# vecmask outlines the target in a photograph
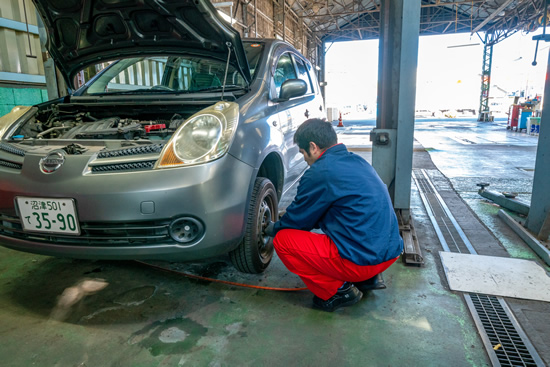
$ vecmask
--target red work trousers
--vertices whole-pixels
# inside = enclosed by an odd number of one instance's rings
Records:
[[[337,247],[327,235],[292,229],[286,229],[278,232],[274,239],[274,246],[279,257],[289,271],[298,275],[303,281],[309,290],[321,299],[326,300],[333,296],[345,281],[356,282],[367,280],[384,271],[397,260],[397,258],[375,265],[360,266],[340,257]]]

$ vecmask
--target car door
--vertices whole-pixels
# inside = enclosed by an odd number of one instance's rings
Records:
[[[302,108],[296,110],[296,121],[295,119],[296,129],[304,120],[311,118],[323,118],[323,112],[324,108],[321,96],[320,96],[317,82],[310,63],[305,60],[297,54],[292,54],[295,64],[298,78],[306,82],[308,90],[302,99]]]
[[[283,142],[282,149],[283,159],[286,170],[283,192],[286,191],[293,182],[297,180],[304,169],[303,165],[305,162],[297,146],[293,141],[294,134],[299,124],[304,118],[300,119],[301,102],[299,97],[287,101],[277,102],[277,115],[279,124],[279,128],[283,136]],[[297,79],[297,72],[291,52],[283,52],[277,58],[274,64],[271,86],[271,99],[276,100],[279,96],[281,86],[287,79]]]

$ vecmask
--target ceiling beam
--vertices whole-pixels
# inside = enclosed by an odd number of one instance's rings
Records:
[[[333,13],[304,15],[298,16],[301,18],[314,18],[334,16],[358,15],[360,14],[375,13],[380,11],[379,7],[375,7],[377,8],[358,11],[353,11]],[[476,3],[484,2],[487,0],[465,0],[463,1],[439,2],[431,4],[422,4],[421,8],[439,7],[443,7],[447,5],[452,6],[467,4],[470,5]],[[513,1],[509,0],[507,1]]]
[[[506,0],[500,7],[491,14],[482,22],[475,28],[472,30],[471,34],[472,34],[478,31],[489,22],[494,18],[500,14],[500,12],[504,10],[513,0]]]

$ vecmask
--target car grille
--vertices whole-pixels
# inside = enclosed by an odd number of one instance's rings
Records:
[[[1,159],[0,160],[0,166],[9,168],[21,170],[22,168],[22,164],[12,162]]]
[[[156,161],[155,160],[151,161],[147,161],[115,164],[98,165],[92,167],[92,173],[107,172],[120,171],[137,170],[152,169]]]
[[[19,218],[5,215],[0,215],[0,234],[8,237],[38,242],[44,242],[53,243],[61,245],[65,244],[70,245],[89,245],[110,247],[114,245],[119,246],[133,246],[142,244],[169,243],[174,242],[170,236],[168,231],[169,221],[155,221],[124,223],[115,224],[111,223],[80,223],[81,231],[81,235],[77,236],[66,236],[59,234],[48,234],[24,232],[21,225]]]
[[[13,146],[13,145],[6,143],[0,143],[0,150],[16,155],[21,156],[25,156],[25,151],[16,147]]]
[[[7,152],[7,153],[23,157],[25,156],[25,151],[7,143],[0,143],[0,151]],[[0,166],[3,167],[20,170],[22,169],[22,164],[20,163],[14,162],[10,160],[0,159]]]
[[[101,173],[127,171],[152,170],[165,144],[148,144],[150,145],[137,146],[128,148],[113,150],[105,150],[98,153],[97,157],[90,165],[91,172],[96,174]],[[140,154],[144,158],[138,157],[131,157],[134,156],[139,156]]]
[[[23,165],[19,163],[17,163],[6,161],[2,159],[0,159],[0,166],[5,167],[16,169],[20,169],[23,168]]]
[[[96,174],[101,173],[128,171],[148,170],[152,170],[165,144],[147,144],[149,145],[137,146],[128,148],[112,150],[104,150],[99,152],[94,162],[90,166],[91,172]],[[0,143],[0,151],[19,156],[24,158],[26,151],[7,143]],[[23,162],[14,162],[8,157],[5,159],[0,158],[0,167],[5,167],[18,170],[22,170]],[[143,155],[143,158],[135,157],[135,156]]]
[[[160,153],[162,151],[164,144],[154,144],[150,145],[146,145],[142,146],[116,150],[104,151],[98,153],[98,158],[108,158],[126,156],[146,154],[156,153]]]

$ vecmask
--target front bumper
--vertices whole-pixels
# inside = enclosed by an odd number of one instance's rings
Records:
[[[88,157],[72,157],[60,171],[47,175],[38,171],[39,156],[27,155],[22,169],[18,170],[0,167],[0,245],[17,250],[53,256],[94,259],[139,259],[192,260],[211,257],[228,252],[236,247],[243,235],[250,184],[254,173],[253,168],[229,155],[210,163],[194,166],[168,169],[94,174],[83,174],[82,167],[87,165]],[[81,232],[79,236],[24,232],[14,205],[16,196],[51,198],[71,198],[75,199]],[[182,243],[173,240],[169,232],[169,226],[172,221],[181,217],[197,219],[204,226],[204,235],[198,237],[194,242]]]

